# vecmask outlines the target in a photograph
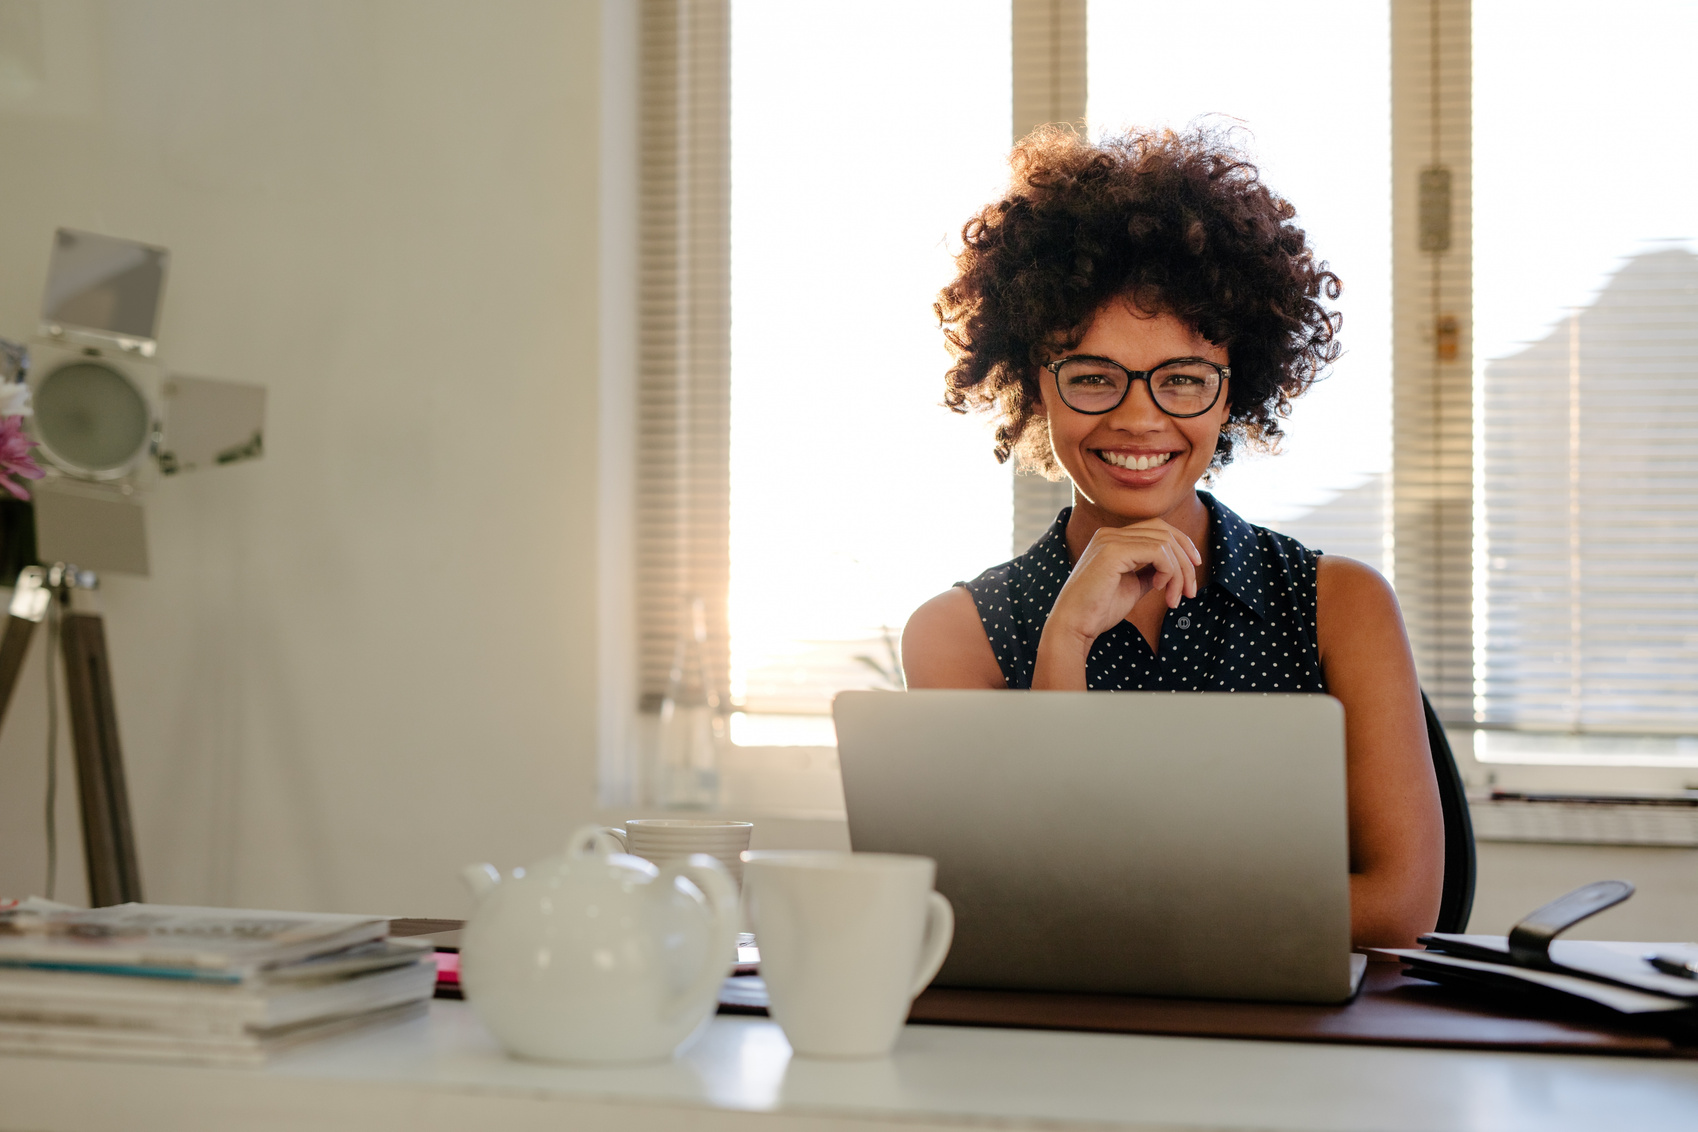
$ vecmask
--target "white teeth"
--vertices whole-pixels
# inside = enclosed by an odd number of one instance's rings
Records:
[[[1102,458],[1111,464],[1132,470],[1146,470],[1161,466],[1170,460],[1173,454],[1169,452],[1150,456],[1136,456],[1108,451],[1099,451]]]

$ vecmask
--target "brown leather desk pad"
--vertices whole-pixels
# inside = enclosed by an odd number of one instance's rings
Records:
[[[1647,1026],[1635,1026],[1606,1011],[1558,1010],[1539,1000],[1467,994],[1404,976],[1398,964],[1369,962],[1361,993],[1354,1002],[1340,1007],[1085,994],[931,988],[916,998],[908,1018],[911,1023],[1227,1038],[1597,1054],[1698,1059],[1698,1039],[1686,1035],[1676,1039]],[[766,1014],[759,979],[729,979],[719,1008],[722,1013]],[[393,935],[422,935],[460,928],[461,920],[393,920]]]
[[[931,988],[913,1002],[910,1023],[1004,1027],[1203,1037],[1689,1058],[1698,1058],[1698,1045],[1648,1029],[1622,1024],[1606,1012],[1557,1011],[1535,1000],[1467,995],[1402,975],[1397,964],[1370,962],[1361,993],[1353,1003],[1337,1006],[1255,1003],[1107,995]],[[721,1005],[722,1013],[766,1013],[748,1002],[755,996],[726,994],[744,1002]]]

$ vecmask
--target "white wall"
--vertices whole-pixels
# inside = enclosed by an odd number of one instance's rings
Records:
[[[1479,869],[1475,903],[1469,931],[1504,935],[1519,919],[1556,897],[1596,880],[1619,879],[1635,884],[1637,891],[1630,900],[1580,925],[1567,934],[1571,938],[1655,941],[1698,940],[1698,849],[1686,848],[1481,842],[1478,846]]]
[[[598,7],[594,0],[224,2],[9,0],[0,58],[0,335],[32,333],[53,229],[63,224],[163,244],[174,253],[161,325],[162,357],[178,371],[264,383],[272,393],[265,460],[161,485],[149,502],[153,577],[105,580],[108,631],[146,893],[150,900],[451,915],[464,910],[453,871],[471,859],[516,864],[545,852],[594,807],[596,670]],[[0,896],[41,890],[44,700],[39,639],[0,739]],[[61,753],[61,896],[82,892],[69,753]]]

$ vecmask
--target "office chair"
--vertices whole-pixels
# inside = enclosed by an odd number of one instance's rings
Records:
[[[1445,731],[1424,691],[1422,697],[1431,756],[1437,782],[1444,824],[1445,861],[1441,905],[1435,929],[1440,932],[1459,933],[1465,931],[1470,917],[1476,882],[1476,850],[1465,787]]]

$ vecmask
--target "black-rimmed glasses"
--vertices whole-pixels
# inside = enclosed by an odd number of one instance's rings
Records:
[[[1166,361],[1149,371],[1131,371],[1109,359],[1092,356],[1072,356],[1049,363],[1044,367],[1055,376],[1057,391],[1064,404],[1078,412],[1093,415],[1106,414],[1121,405],[1135,381],[1146,381],[1154,404],[1166,414],[1178,418],[1198,417],[1215,406],[1231,369],[1199,358],[1177,358]]]

